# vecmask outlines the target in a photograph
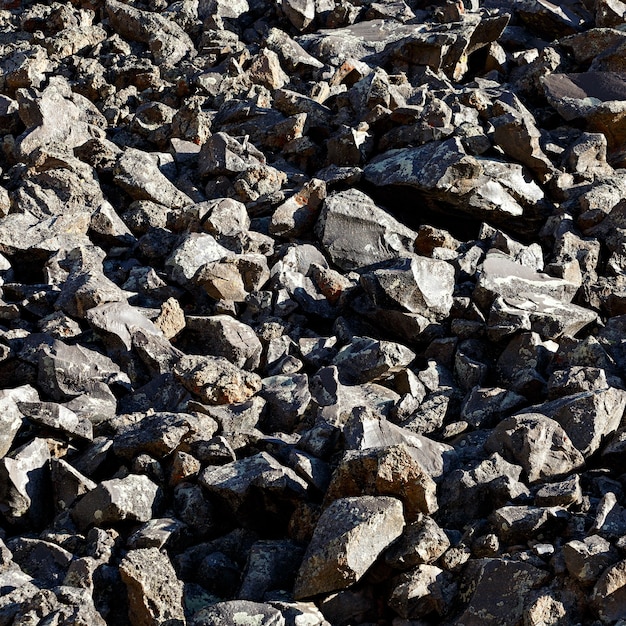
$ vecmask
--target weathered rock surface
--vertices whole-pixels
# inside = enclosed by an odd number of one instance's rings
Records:
[[[6,0],[0,6],[0,624],[41,625],[264,624],[276,626],[484,624],[522,626],[619,624],[626,619],[624,564],[626,525],[623,460],[626,444],[626,99],[626,4],[620,0],[549,2],[541,0],[448,1],[254,0]]]

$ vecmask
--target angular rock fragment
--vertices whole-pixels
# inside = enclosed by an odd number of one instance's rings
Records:
[[[316,227],[320,241],[333,263],[344,270],[348,270],[395,258],[398,253],[412,250],[416,234],[376,205],[368,196],[356,190],[350,190],[330,195],[325,201]]]
[[[499,423],[485,444],[486,451],[500,453],[503,457],[522,465],[530,482],[544,481],[566,475],[585,465],[583,455],[576,449],[563,429],[553,420],[539,413],[525,413],[527,414],[507,418]]]
[[[400,500],[383,496],[358,496],[336,500],[326,509],[319,520],[295,582],[294,593],[296,598],[310,597],[322,593],[346,588],[360,579],[388,545],[401,534],[404,524]]]
[[[178,579],[175,571],[168,557],[156,548],[130,550],[120,563],[120,573],[128,591],[129,613],[128,617],[132,623],[143,624],[161,624],[165,622],[174,625],[181,625],[185,623],[185,617],[183,607],[183,585]]]
[[[77,525],[82,529],[86,529],[92,526],[107,526],[113,523],[125,520],[139,522],[145,522],[152,518],[153,510],[158,496],[158,487],[147,476],[131,474],[124,478],[118,478],[104,481],[77,501],[72,510],[72,517]]]
[[[258,375],[241,370],[222,357],[184,355],[174,367],[174,374],[187,390],[199,396],[201,400],[210,404],[224,404],[244,402],[261,389],[261,380]]]

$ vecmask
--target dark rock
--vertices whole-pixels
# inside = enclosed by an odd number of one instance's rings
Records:
[[[346,588],[360,579],[388,545],[401,534],[405,523],[402,514],[402,506],[399,500],[383,496],[360,496],[335,500],[321,516],[295,582],[294,594],[296,598],[310,597],[325,592]]]
[[[233,624],[233,626],[245,626],[252,620],[260,626],[285,626],[286,622],[280,611],[269,604],[253,602],[246,600],[231,600],[233,601],[218,602],[195,613],[189,622],[191,626],[216,626],[224,623]]]
[[[72,517],[77,525],[82,529],[86,529],[93,525],[98,526],[106,526],[125,520],[139,522],[145,522],[152,518],[159,488],[146,476],[131,474],[124,478],[119,478],[101,482],[97,487],[83,496],[77,501],[72,510]]]
[[[172,624],[184,624],[182,583],[178,580],[173,567],[167,556],[155,548],[130,550],[120,564],[120,573],[128,591],[129,613],[128,617],[132,623],[156,624],[165,621]]]

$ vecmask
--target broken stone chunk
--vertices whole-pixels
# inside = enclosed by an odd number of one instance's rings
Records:
[[[72,511],[72,517],[77,525],[84,530],[92,526],[107,526],[124,520],[143,522],[151,520],[159,489],[147,476],[130,474],[126,477],[108,480],[104,481],[77,501]]]
[[[336,500],[323,512],[317,524],[312,540],[308,547],[295,582],[294,595],[297,599],[314,596],[321,593],[345,589],[359,580],[376,560],[382,551],[402,533],[404,522],[402,511],[402,505],[399,500],[383,496],[359,496]]]
[[[162,552],[156,548],[130,550],[122,560],[119,567],[121,576],[127,588],[129,608],[128,616],[131,623],[144,624],[157,624],[166,622],[173,625],[181,625],[185,623],[185,619],[183,607],[183,585],[178,579],[175,571],[168,557]]]
[[[192,393],[197,394],[203,402],[211,404],[224,404],[244,402],[261,389],[261,378],[257,375],[240,369],[222,357],[184,355],[175,366],[174,373],[182,385]]]

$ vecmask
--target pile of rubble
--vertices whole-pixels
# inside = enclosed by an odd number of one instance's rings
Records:
[[[454,0],[433,5],[419,0],[84,0],[45,2],[4,0],[0,23],[0,625],[263,626],[383,625],[532,626],[626,623],[626,603],[626,185],[626,3],[616,0]]]

